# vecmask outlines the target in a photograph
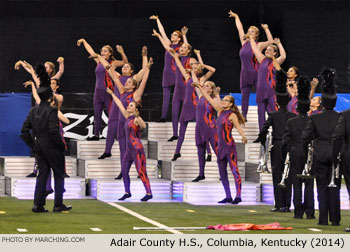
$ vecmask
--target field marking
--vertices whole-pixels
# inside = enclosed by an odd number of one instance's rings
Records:
[[[255,210],[248,210],[248,212],[254,213],[258,212]]]
[[[169,228],[169,227],[165,225],[150,219],[129,209],[115,203],[107,203],[110,205],[135,217],[139,219],[149,223],[155,226],[162,228],[166,229],[164,230],[175,234],[184,234],[181,232],[176,230],[170,229]]]
[[[99,228],[90,228],[90,230],[97,232],[101,232],[103,230]]]
[[[315,228],[309,228],[307,229],[315,232],[321,232],[322,230]]]
[[[28,230],[27,229],[17,228],[17,231],[20,232],[28,232]]]
[[[4,211],[0,211],[0,214],[6,214],[6,212]]]
[[[186,212],[194,213],[196,211],[192,210],[189,209],[185,211],[188,211]]]

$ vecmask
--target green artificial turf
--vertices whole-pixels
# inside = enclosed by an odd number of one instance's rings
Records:
[[[102,233],[111,234],[138,234],[142,233],[149,234],[170,233],[166,231],[134,231],[133,227],[149,227],[153,226],[103,202],[95,200],[65,200],[66,205],[72,204],[73,208],[69,213],[52,213],[53,201],[48,201],[46,207],[51,212],[38,214],[31,212],[32,200],[19,200],[15,198],[0,197],[0,211],[5,211],[5,214],[0,214],[0,233],[5,234],[14,234],[18,233],[17,228],[23,228],[27,229],[29,234],[53,234],[57,233],[78,234]],[[293,227],[293,230],[277,231],[226,231],[206,230],[180,231],[184,233],[195,234],[211,233],[215,234],[226,233],[224,234],[235,233],[253,234],[268,233],[287,234],[298,233],[316,233],[307,229],[312,228],[322,229],[316,234],[327,233],[343,233],[344,228],[350,224],[350,210],[341,210],[342,218],[340,226],[321,226],[317,225],[317,219],[311,220],[303,219],[301,220],[293,219],[293,213],[269,213],[270,206],[244,206],[236,205],[214,206],[196,206],[184,203],[150,203],[117,203],[144,216],[170,227],[204,227],[209,225],[224,224],[246,223],[263,224],[278,222],[285,227]],[[95,232],[90,230],[91,227],[96,227],[102,229],[102,232]],[[316,210],[316,218],[318,213]]]

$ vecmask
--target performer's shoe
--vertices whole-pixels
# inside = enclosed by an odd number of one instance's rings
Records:
[[[318,222],[317,225],[321,225],[325,226],[329,224],[326,222]]]
[[[48,190],[45,192],[45,197],[49,196],[48,195],[53,193],[55,191],[52,189]]]
[[[181,158],[181,154],[179,154],[175,153],[173,157],[174,158],[170,160],[172,161],[176,161],[180,156]]]
[[[99,157],[97,158],[99,159],[104,159],[112,156],[111,153],[104,153]]]
[[[330,225],[335,226],[339,226],[341,224],[338,222],[332,222],[332,224]]]
[[[208,154],[206,160],[208,162],[212,161],[212,155],[210,154]]]
[[[37,173],[34,172],[30,174],[25,177],[37,177]]]
[[[205,178],[205,176],[196,176],[198,177],[191,181],[194,182],[199,182],[200,180],[204,180]]]
[[[219,203],[233,203],[232,198],[224,198],[224,199],[218,202]]]
[[[63,204],[59,206],[54,206],[53,211],[53,212],[57,212],[68,211],[72,209],[72,206],[66,206]]]
[[[178,136],[172,136],[171,138],[166,141],[171,142],[178,139]]]
[[[314,219],[317,218],[313,215],[307,215],[307,219]]]
[[[290,208],[288,207],[282,207],[281,210],[281,212],[291,212]]]
[[[242,200],[240,197],[236,197],[232,202],[232,204],[238,204],[243,201]]]
[[[350,232],[350,227],[348,227],[344,229],[344,232]]]
[[[115,180],[119,180],[122,179],[122,173],[120,173],[115,179]]]
[[[281,208],[273,208],[269,210],[271,211],[269,212],[281,212]]]
[[[99,136],[92,136],[94,137],[89,137],[85,140],[90,141],[98,141],[99,140]]]
[[[37,213],[41,213],[48,212],[48,210],[47,210],[42,206],[40,206],[34,205],[32,209],[32,212]]]
[[[148,200],[153,198],[152,194],[147,194],[140,200],[144,202],[148,201]]]
[[[70,176],[65,172],[63,176],[65,178],[70,178]]]
[[[131,197],[132,195],[129,193],[125,193],[122,197],[118,199],[118,200],[122,201],[126,199]]]
[[[166,122],[166,119],[161,117],[162,118],[160,118],[155,122],[159,122],[162,123]]]

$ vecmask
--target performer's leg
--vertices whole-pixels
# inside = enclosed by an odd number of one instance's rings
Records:
[[[267,112],[269,113],[273,111],[276,111],[277,110],[277,106],[276,101],[274,96],[271,96],[267,101]]]
[[[51,170],[50,170],[46,184],[46,192],[48,193],[52,193],[53,191],[51,181]]]
[[[108,121],[108,125],[107,136],[106,140],[105,153],[110,154],[111,152],[112,147],[116,139],[117,135],[118,120],[114,120],[112,121]]]
[[[339,224],[341,219],[340,208],[340,193],[341,179],[336,179],[334,180],[337,187],[329,188],[328,189],[328,195],[329,203],[328,201],[329,211],[330,220],[334,226]]]
[[[171,87],[163,87],[163,97],[162,110],[162,114],[161,118],[166,119],[169,106],[171,94]]]
[[[226,197],[227,198],[232,198],[230,190],[230,188],[227,171],[226,169],[227,167],[227,163],[228,161],[226,156],[225,158],[219,161],[218,162],[219,173],[221,180],[223,186],[225,191]]]
[[[136,153],[136,158],[134,161],[138,174],[145,188],[147,194],[151,195],[152,193],[149,179],[147,175],[146,166],[146,159],[145,154],[143,151],[137,150]]]
[[[41,155],[37,157],[38,167],[39,174],[38,175],[36,181],[34,196],[34,205],[39,206],[44,206],[46,203],[46,185],[47,179],[49,175],[50,170],[50,166],[46,159],[42,156]]]
[[[181,101],[173,98],[172,109],[172,122],[173,132],[173,136],[177,137],[178,135],[178,126],[179,116],[181,105]]]
[[[209,142],[213,150],[217,157],[218,155],[218,137],[216,133],[215,135],[210,138],[209,137]],[[206,144],[206,146],[209,146],[209,144]]]
[[[122,175],[124,184],[125,192],[125,193],[130,194],[130,180],[129,171],[132,164],[132,161],[123,161],[122,164]]]
[[[206,143],[201,143],[203,144],[198,144],[197,146],[197,150],[199,166],[199,176],[200,176],[204,177],[205,163],[205,149]]]
[[[55,188],[55,198],[54,202],[55,206],[61,206],[63,203],[64,184],[64,179],[62,175],[54,170],[54,174]]]
[[[101,124],[102,110],[102,103],[94,103],[94,134],[95,136],[99,136],[101,128]]]
[[[317,191],[317,196],[319,204],[319,223],[322,224],[328,224],[328,192],[327,194],[328,187],[326,179],[316,177]]]
[[[282,176],[283,168],[281,154],[280,149],[280,145],[274,146],[276,145],[274,145],[271,150],[271,157],[272,175],[274,192],[275,204],[275,208],[279,209],[283,207],[283,193],[282,189],[278,185],[281,181],[282,180]]]
[[[241,198],[241,189],[242,183],[241,178],[238,167],[237,160],[237,154],[235,153],[231,153],[230,156],[230,158],[228,158],[227,157],[230,168],[235,180],[236,196],[236,197]]]
[[[245,119],[247,116],[249,105],[249,101],[250,91],[251,87],[250,86],[246,86],[246,87],[241,88],[242,107],[242,114]]]
[[[302,218],[303,216],[304,211],[304,207],[302,203],[302,179],[296,177],[296,174],[293,174],[292,176],[293,190],[293,195],[294,213],[294,217],[297,218]]]
[[[258,102],[258,117],[259,127],[259,131],[261,130],[264,124],[266,119],[265,118],[265,113],[267,109],[267,105],[265,101],[260,101],[262,102]]]
[[[183,121],[185,122],[180,122],[180,131],[178,140],[175,152],[175,154],[180,154],[180,152],[185,136],[186,130],[188,125],[188,121]]]
[[[304,190],[304,200],[305,212],[308,218],[313,218],[315,214],[314,197],[314,179],[305,179],[304,182],[305,185]]]

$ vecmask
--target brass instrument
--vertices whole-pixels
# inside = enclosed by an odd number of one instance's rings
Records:
[[[272,137],[270,131],[267,135],[264,147],[263,145],[260,146],[260,150],[259,165],[256,172],[259,173],[270,173],[272,172],[268,169],[268,165],[269,155],[271,151],[272,145]]]
[[[289,175],[290,166],[289,153],[289,151],[286,156],[286,158],[284,164],[284,168],[281,181],[278,185],[280,187],[284,188],[286,187],[285,182],[286,178],[287,179]]]
[[[312,179],[314,178],[310,173],[312,167],[313,161],[313,154],[314,150],[313,145],[313,140],[310,144],[309,142],[308,148],[307,161],[305,164],[304,169],[301,174],[297,174],[298,179],[299,178],[308,179]]]
[[[327,186],[330,187],[337,187],[337,185],[336,185],[334,180],[337,179],[339,179],[340,171],[341,154],[342,153],[338,153],[337,160],[336,168],[334,163],[333,161],[332,168],[331,181],[329,185]]]

